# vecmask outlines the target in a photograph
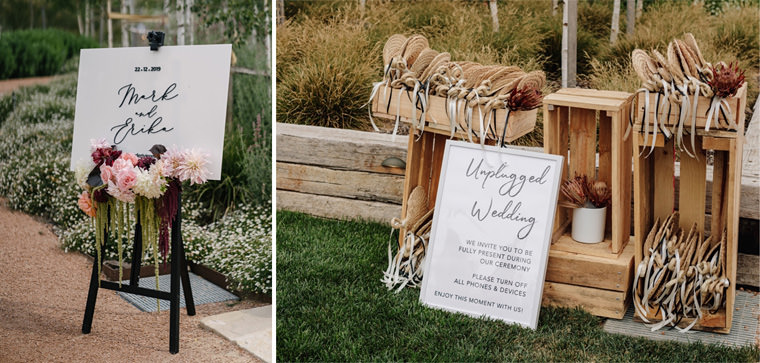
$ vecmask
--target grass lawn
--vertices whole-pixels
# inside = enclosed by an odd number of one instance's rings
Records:
[[[538,328],[534,331],[498,321],[474,318],[427,308],[419,303],[419,290],[408,288],[398,294],[387,291],[380,280],[387,263],[387,246],[390,228],[376,223],[327,220],[290,212],[277,212],[277,361],[311,360],[320,361],[395,361],[400,360],[423,361],[729,361],[759,361],[759,348],[730,348],[710,345],[652,341],[605,333],[602,329],[603,320],[578,309],[542,308]]]

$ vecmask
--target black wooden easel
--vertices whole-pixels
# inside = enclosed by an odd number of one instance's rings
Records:
[[[179,321],[180,295],[179,286],[181,277],[188,316],[195,316],[195,308],[190,283],[187,263],[181,233],[181,194],[179,194],[177,214],[171,226],[171,245],[170,292],[143,288],[139,287],[139,276],[142,263],[142,240],[141,225],[138,217],[135,232],[129,284],[120,284],[109,281],[99,281],[99,272],[98,259],[94,258],[93,266],[82,329],[82,333],[90,334],[98,289],[102,288],[170,301],[170,352],[175,355],[179,350]],[[107,242],[108,236],[106,232],[105,237]]]
[[[91,330],[94,311],[98,290],[100,288],[118,291],[170,301],[170,353],[175,354],[179,352],[179,339],[180,277],[182,282],[187,312],[189,316],[195,315],[195,307],[190,284],[188,269],[181,233],[181,193],[178,193],[177,212],[171,226],[171,245],[170,292],[138,287],[140,270],[142,265],[142,234],[139,214],[136,219],[134,243],[129,284],[120,284],[109,281],[99,281],[99,268],[98,259],[94,258],[93,266],[82,329],[82,334],[89,334]],[[163,33],[157,35],[151,34],[154,38],[149,37],[151,44],[151,50],[157,50],[163,43]],[[153,40],[160,35],[160,44]],[[108,235],[106,232],[104,246],[107,242]]]

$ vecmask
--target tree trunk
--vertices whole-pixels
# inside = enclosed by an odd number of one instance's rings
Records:
[[[91,6],[90,4],[90,0],[85,0],[85,8],[84,12],[85,12],[84,32],[85,36],[91,36],[90,31],[91,27],[90,26],[92,20],[91,18],[91,14],[90,10]]]
[[[129,47],[129,36],[127,26],[127,22],[124,20],[120,20],[122,43],[123,48],[124,47]],[[127,1],[129,0],[121,0],[121,13],[123,14],[127,14]]]
[[[107,24],[108,38],[108,47],[111,48],[113,47],[113,27],[112,22],[113,22],[110,16],[110,14],[112,10],[111,0],[106,0],[107,11],[106,15],[108,16]]]
[[[285,20],[284,5],[284,0],[277,0],[277,10],[276,8],[277,14],[277,25],[279,25],[283,24]]]
[[[565,0],[563,8],[563,24],[562,47],[562,87],[576,87],[577,53],[577,0]]]
[[[41,5],[41,18],[42,28],[45,29],[47,28],[46,9],[46,4],[43,2]]]
[[[613,11],[611,29],[610,42],[613,46],[617,41],[619,30],[620,6],[620,0],[614,0],[613,5]]]
[[[30,19],[30,29],[34,27],[34,11],[33,2],[30,1],[29,3]]]
[[[493,32],[498,32],[499,28],[498,10],[497,5],[497,1],[495,0],[490,0],[489,3],[490,10],[492,21]]]
[[[643,0],[636,0],[636,19],[639,19],[641,16],[643,12]]]
[[[555,16],[559,7],[559,0],[552,0],[552,16]]]
[[[95,22],[95,18],[94,13],[95,15],[95,4],[92,4],[89,8],[90,15],[89,16],[90,21],[89,22],[90,25],[89,36],[94,38],[95,32],[94,24]]]
[[[169,0],[164,0],[163,3],[163,14],[166,18],[164,25],[164,30],[165,36],[169,36],[170,32],[171,14],[171,8],[170,10],[171,1]]]
[[[177,0],[177,8],[176,12],[177,22],[177,45],[185,45],[185,28],[184,9],[185,3],[184,5],[184,0]]]
[[[188,27],[187,31],[189,38],[189,44],[192,45],[194,44],[194,36],[195,24],[193,16],[191,9],[194,3],[194,0],[186,0],[185,8],[186,10],[185,14],[186,18],[187,27]]]
[[[359,2],[360,8],[360,12],[362,17],[364,16],[365,12],[366,4],[366,0],[360,0]],[[279,7],[279,3],[283,1],[282,0],[278,0],[278,7]],[[278,12],[279,12],[279,8],[278,8]],[[284,8],[284,3],[283,6]],[[279,17],[279,13],[278,14]],[[279,20],[278,21],[279,23]]]
[[[101,2],[99,9],[99,18],[98,22],[99,26],[99,32],[98,30],[99,36],[99,46],[103,46],[104,34],[104,23],[106,18],[105,9],[105,5]]]
[[[83,22],[83,21],[81,13],[81,0],[77,0],[75,4],[75,10],[77,18],[77,23],[78,27],[79,35],[84,35]]]
[[[626,11],[626,33],[629,35],[633,35],[634,33],[636,19],[635,12],[635,0],[627,0],[626,3],[627,6]]]

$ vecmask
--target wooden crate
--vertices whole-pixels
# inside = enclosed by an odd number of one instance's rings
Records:
[[[400,121],[412,124],[412,109],[411,92],[384,86],[379,89],[372,103],[372,115],[376,117],[395,120],[397,113],[400,117]],[[425,130],[447,135],[451,135],[451,123],[448,115],[446,98],[430,95],[428,109],[425,116]],[[505,142],[510,142],[532,131],[535,127],[538,109],[533,110],[510,112],[505,138]],[[489,115],[484,114],[483,106],[475,106],[472,113],[472,122],[473,138],[480,134],[480,127],[479,118],[483,116],[485,125],[495,125],[495,129],[488,126],[488,139],[498,139],[504,130],[506,109],[498,109]],[[465,137],[468,127],[465,121],[465,108],[462,102],[456,119],[458,126],[458,136]],[[418,106],[416,117],[420,119],[422,112]],[[398,92],[402,92],[400,98]]]
[[[631,104],[632,95],[624,92],[604,91],[584,89],[563,89],[544,98],[544,149],[547,153],[565,156],[565,167],[563,171],[563,180],[578,175],[594,176],[610,185],[612,192],[611,206],[607,211],[607,222],[604,242],[594,246],[614,255],[621,254],[630,238],[631,172],[631,138],[623,139]],[[571,209],[557,207],[553,237],[554,242],[568,233],[571,220]],[[598,173],[597,170],[597,147],[598,149]],[[599,120],[597,126],[597,111]]]
[[[711,124],[711,130],[714,135],[724,134],[726,132],[744,134],[744,114],[743,110],[746,105],[746,99],[747,86],[746,82],[737,92],[736,96],[725,99],[732,111],[732,121],[736,123],[738,127],[736,131],[720,127],[713,121]],[[660,112],[665,117],[658,117],[658,124],[672,125],[677,125],[679,118],[679,109],[680,105],[668,102],[664,105],[660,105]],[[699,97],[696,115],[696,127],[700,130],[704,130],[706,124],[707,116],[710,106],[711,98],[703,97]],[[646,97],[644,93],[639,93],[637,99],[636,130],[640,132],[643,126],[644,106],[646,102]],[[649,116],[648,122],[650,125],[650,131],[654,123],[654,117],[658,101],[662,102],[660,97],[664,97],[664,95],[654,93],[650,93],[648,110]],[[684,126],[685,129],[690,129],[691,125],[691,115],[685,119]],[[695,95],[690,95],[689,99],[693,102]]]
[[[547,272],[544,303],[568,307],[581,306],[593,314],[606,317],[622,319],[631,300],[630,289],[633,271],[634,254],[633,245],[629,244],[631,223],[630,218],[632,173],[631,138],[623,139],[628,121],[633,94],[622,92],[581,89],[563,89],[544,98],[544,152],[565,156],[563,180],[576,175],[587,175],[606,182],[612,189],[611,205],[607,212],[605,240],[597,244],[585,244],[574,241],[570,236],[571,209],[557,207]]]
[[[700,232],[705,233],[705,216],[708,203],[711,209],[710,232],[716,234],[727,228],[727,245],[726,270],[730,285],[727,289],[725,306],[713,315],[703,309],[704,318],[693,328],[723,333],[730,333],[734,308],[738,245],[738,229],[744,136],[742,132],[712,131],[708,133],[697,133],[694,146],[698,153],[698,159],[689,157],[685,152],[680,154],[680,175],[678,192],[674,184],[674,140],[659,140],[650,156],[634,157],[634,233],[636,266],[642,259],[644,242],[656,218],[663,220],[675,210],[680,212],[679,226],[687,231],[695,222]],[[742,92],[734,114],[738,116],[737,122],[743,129],[746,92]],[[706,183],[708,149],[713,151],[712,191],[708,193]],[[651,141],[644,146],[643,137],[640,133],[634,136],[633,152],[637,154],[651,147]],[[659,321],[655,310],[646,318],[651,321]],[[694,319],[683,319],[679,325],[688,325]]]

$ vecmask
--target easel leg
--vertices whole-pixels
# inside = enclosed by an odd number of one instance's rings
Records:
[[[184,294],[184,298],[186,303],[186,307],[188,316],[192,316],[196,315],[194,301],[191,288],[189,276],[187,260],[186,261],[184,246],[182,241],[180,241],[179,246],[180,255],[181,261],[181,268],[180,266],[181,274],[182,286]]]
[[[139,213],[136,218],[138,221],[135,226],[135,232],[131,265],[130,282],[130,286],[138,286],[139,284],[140,272],[142,264],[142,236],[141,225],[139,222]]]
[[[179,290],[180,278],[180,272],[181,258],[179,224],[181,205],[181,198],[178,202],[178,208],[177,215],[172,223],[171,236],[171,264],[170,287],[170,353],[175,354],[179,352],[179,316],[180,294]]]
[[[99,280],[98,271],[98,260],[96,256],[92,259],[94,260],[90,283],[86,305],[85,313],[82,328],[82,334],[89,334],[91,330],[92,323],[97,295],[99,286],[98,285]]]

